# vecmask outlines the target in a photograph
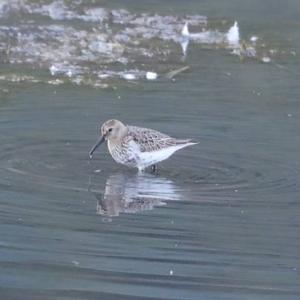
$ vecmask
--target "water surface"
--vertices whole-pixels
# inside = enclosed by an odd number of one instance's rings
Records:
[[[2,1],[0,7],[0,46],[2,50],[0,86],[0,223],[0,299],[263,299],[300,299],[299,215],[300,168],[299,153],[300,112],[299,97],[299,43],[296,39],[298,1],[286,1],[284,11],[280,3],[252,1],[231,1],[220,1],[190,1],[183,4],[178,1],[151,1],[147,4],[113,1],[108,3],[47,1]],[[139,174],[113,162],[105,147],[99,149],[91,161],[87,154],[98,137],[99,124],[113,116],[129,124],[153,128],[177,137],[190,137],[200,140],[199,145],[185,149],[159,165],[158,174]],[[239,23],[241,39],[249,46],[253,36],[258,37],[255,56],[236,55],[226,42],[213,43],[191,40],[185,56],[180,45],[181,29],[188,18],[191,32],[209,32],[224,37],[235,19]],[[90,45],[100,35],[106,51],[101,53]],[[144,26],[142,18],[150,18],[165,30],[151,30],[151,25]],[[112,11],[121,14],[120,23],[107,17]],[[169,77],[164,74],[186,66],[190,68]],[[157,72],[157,80],[147,80],[146,71]],[[86,35],[85,44],[80,46],[80,29]],[[8,37],[12,40],[9,57],[6,50]],[[113,47],[120,36],[129,40],[118,40],[120,53]],[[98,77],[100,73],[111,74],[110,78]],[[126,78],[125,74],[135,74],[134,80]],[[144,53],[145,48],[151,56],[146,61]],[[269,57],[271,61],[263,62],[263,57]],[[73,54],[66,61],[66,53]],[[170,40],[164,34],[173,34]],[[79,47],[87,51],[78,52]]]

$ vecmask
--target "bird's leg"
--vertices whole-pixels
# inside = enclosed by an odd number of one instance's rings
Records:
[[[154,163],[152,166],[151,164],[151,172],[153,173],[157,173],[157,167]]]

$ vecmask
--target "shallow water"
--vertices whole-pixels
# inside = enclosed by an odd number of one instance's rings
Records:
[[[41,1],[0,1],[0,47],[5,48],[8,37],[13,41],[10,52],[1,57],[0,98],[0,270],[0,299],[252,299],[300,299],[299,217],[300,165],[299,154],[300,110],[298,21],[299,2],[290,0],[282,4],[272,1],[215,1],[181,1],[150,1],[146,4],[123,1],[72,3]],[[159,165],[158,174],[138,174],[114,163],[103,146],[90,161],[87,154],[98,137],[98,129],[101,122],[112,117],[120,119],[129,124],[153,128],[177,137],[191,137],[199,140],[200,144],[183,150]],[[187,18],[192,23],[189,31],[217,33],[224,37],[235,19],[239,23],[241,40],[249,47],[251,37],[258,37],[255,57],[250,57],[242,53],[231,54],[234,49],[223,40],[213,44],[191,39],[184,57],[180,44],[180,31]],[[100,22],[111,37],[103,43],[106,55],[90,56],[95,49],[89,45],[98,35]],[[115,52],[113,46],[119,34],[126,36],[126,27],[144,33],[140,36],[127,35],[128,40],[117,41],[125,50]],[[141,19],[155,16],[153,23],[166,31],[150,38],[147,34],[158,34],[150,25],[143,28]],[[123,12],[122,18],[111,21],[99,19],[100,10],[105,17],[108,11]],[[81,38],[74,34],[84,30],[88,37],[83,48],[92,52],[77,52]],[[50,36],[51,28],[70,30],[60,35],[59,30],[48,40],[49,48],[44,43]],[[146,71],[157,72],[157,80],[146,80]],[[145,48],[151,55],[147,61],[142,54]],[[182,72],[168,73],[186,66],[190,68]],[[134,74],[135,80],[124,78],[123,74]],[[67,60],[62,48],[72,54]],[[104,69],[109,78],[98,76]],[[164,38],[170,31],[173,35],[171,40]],[[41,56],[37,49],[50,52]],[[262,62],[266,56],[271,61]],[[88,54],[91,61],[84,60]]]

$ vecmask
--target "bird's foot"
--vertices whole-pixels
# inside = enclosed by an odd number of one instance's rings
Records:
[[[152,165],[151,166],[151,173],[156,174],[157,174],[158,169],[156,165],[154,164]]]

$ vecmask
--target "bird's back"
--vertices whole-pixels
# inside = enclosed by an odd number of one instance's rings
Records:
[[[141,152],[151,152],[160,150],[169,147],[177,145],[177,140],[167,135],[155,130],[151,129],[133,126],[127,126],[128,130],[128,135],[139,147]]]

